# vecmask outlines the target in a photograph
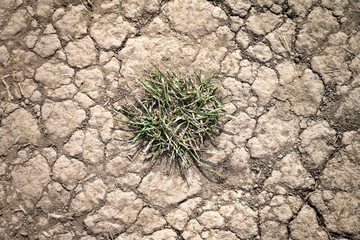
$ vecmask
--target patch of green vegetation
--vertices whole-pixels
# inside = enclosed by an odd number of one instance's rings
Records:
[[[154,71],[146,75],[146,80],[139,81],[144,89],[143,96],[131,110],[123,108],[118,109],[117,113],[124,116],[126,120],[116,119],[121,122],[131,125],[135,135],[133,142],[142,139],[146,140],[146,144],[144,144],[144,152],[150,152],[150,161],[154,162],[161,156],[165,157],[170,169],[175,165],[179,168],[181,176],[185,177],[185,171],[193,163],[219,175],[221,175],[207,164],[202,161],[200,157],[201,153],[211,153],[211,152],[201,148],[205,138],[212,138],[219,124],[218,120],[219,116],[224,115],[223,106],[218,96],[218,84],[212,82],[218,77],[212,73],[207,77],[204,78],[200,73],[193,76],[182,76],[172,71],[163,73],[159,68],[155,67]]]

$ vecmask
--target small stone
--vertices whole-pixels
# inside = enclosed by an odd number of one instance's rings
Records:
[[[66,59],[66,55],[63,49],[58,50],[55,54],[55,57],[59,60],[65,62],[67,58]]]
[[[38,23],[35,19],[31,21],[31,25],[34,29],[35,28],[39,27]]]

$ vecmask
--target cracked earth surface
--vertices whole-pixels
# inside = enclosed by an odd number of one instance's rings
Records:
[[[250,239],[333,240],[360,239],[360,2],[355,0],[136,0],[82,0],[0,0],[0,207],[0,239],[79,239],[84,240],[107,239],[126,240],[149,239],[183,239],[187,240]],[[226,175],[220,180],[193,167],[188,173],[187,184],[175,173],[166,176],[164,166],[142,163],[146,156],[141,153],[131,160],[137,147],[128,142],[132,135],[114,121],[113,108],[132,104],[140,90],[137,80],[152,63],[158,63],[163,69],[170,68],[185,73],[200,70],[218,69],[222,83],[221,94],[229,100],[226,111],[237,118],[223,120],[224,129],[212,142],[205,145],[219,154],[202,157],[215,165]]]

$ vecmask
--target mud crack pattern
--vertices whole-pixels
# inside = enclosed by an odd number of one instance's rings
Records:
[[[360,239],[360,2],[353,0],[223,0],[217,1],[195,0],[73,0],[41,0],[37,1],[0,0],[0,239],[75,239],[86,240],[107,239],[124,240],[157,239],[213,240],[252,239],[333,240]],[[216,164],[225,175],[222,182],[210,175],[206,177],[196,168],[190,168],[187,184],[176,174],[167,175],[162,164],[151,165],[142,162],[147,157],[141,152],[132,160],[136,147],[128,142],[131,134],[114,121],[113,108],[134,104],[140,90],[137,80],[152,63],[158,63],[163,69],[170,68],[183,73],[218,69],[222,83],[220,94],[230,102],[225,110],[237,118],[221,120],[225,128],[212,143],[205,141],[206,146],[219,154],[204,156],[206,161]]]

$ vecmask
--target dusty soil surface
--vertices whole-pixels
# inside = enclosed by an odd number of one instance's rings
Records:
[[[256,239],[331,240],[360,239],[360,2],[356,0],[138,0],[26,0],[0,0],[0,216],[0,239],[79,239],[84,240],[107,239],[125,240],[148,239],[210,239]],[[224,178],[218,178],[193,166],[188,173],[186,184],[174,170],[168,175],[164,159],[151,166],[143,161],[147,158],[142,152],[136,154],[138,146],[129,142],[132,135],[124,126],[114,121],[114,107],[132,105],[140,92],[138,81],[152,63],[184,73],[218,70],[222,84],[221,94],[229,103],[225,108],[235,119],[223,119],[223,130],[212,142],[206,141],[207,148],[216,151],[217,155],[204,155],[203,159],[223,173]]]

